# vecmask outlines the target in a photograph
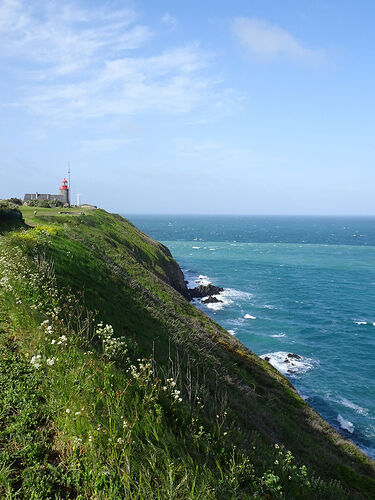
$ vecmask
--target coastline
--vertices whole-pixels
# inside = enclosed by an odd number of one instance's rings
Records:
[[[286,351],[280,351],[275,353],[269,352],[257,354],[290,380],[298,393],[325,421],[342,435],[346,439],[350,440],[356,445],[370,458],[375,459],[375,448],[363,445],[364,436],[353,436],[355,429],[354,424],[339,413],[336,417],[326,415],[320,411],[320,406],[315,404],[314,395],[307,392],[303,387],[303,382],[299,383],[299,377],[318,366],[320,361],[300,355],[298,353]],[[211,303],[205,303],[203,298],[195,298],[191,300],[193,305],[211,317],[220,324],[220,320],[216,313],[223,310],[232,303],[239,296],[247,293],[236,289],[220,288],[222,290],[213,296],[219,301]],[[212,285],[218,287],[209,276],[194,273],[189,269],[182,269],[186,284],[189,289],[199,286],[208,286]],[[257,320],[256,316],[246,313],[244,319],[248,320]],[[236,331],[228,329],[228,333],[236,337]],[[351,407],[354,405],[347,401],[348,406]],[[280,338],[285,334],[274,335]],[[368,324],[365,322],[356,322],[358,324]],[[359,412],[363,410],[359,406]],[[246,346],[251,349],[251,345]]]

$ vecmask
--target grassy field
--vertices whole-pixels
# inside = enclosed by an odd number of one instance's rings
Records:
[[[40,217],[47,216],[52,216],[61,217],[65,215],[60,215],[60,212],[67,212],[71,213],[71,216],[75,216],[78,213],[82,212],[86,214],[90,213],[93,210],[85,208],[77,208],[73,207],[65,208],[60,207],[52,208],[45,208],[35,207],[21,206],[20,209],[23,215],[24,219],[27,224],[34,225],[40,221]],[[38,212],[36,216],[34,216],[34,211]]]
[[[287,379],[249,350],[208,317],[185,300],[173,287],[181,278],[178,267],[165,247],[142,233],[127,220],[100,210],[86,210],[84,215],[58,215],[59,209],[38,209],[36,218],[32,207],[21,207],[25,220],[34,227],[11,232],[1,238],[0,272],[1,329],[0,402],[0,494],[5,498],[156,498],[207,499],[264,498],[375,498],[375,464],[333,429],[302,400]]]

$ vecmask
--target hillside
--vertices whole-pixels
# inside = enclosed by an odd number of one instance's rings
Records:
[[[0,278],[1,327],[0,344],[0,498],[140,498],[222,499],[247,498],[375,498],[375,468],[373,462],[329,425],[298,395],[290,382],[183,297],[185,286],[183,274],[167,248],[145,235],[124,218],[99,210],[84,210],[82,215],[59,215],[55,209],[39,209],[36,218],[29,207],[21,207],[26,222],[34,227],[13,229],[1,235]]]

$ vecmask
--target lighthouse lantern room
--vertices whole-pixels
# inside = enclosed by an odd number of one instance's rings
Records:
[[[62,183],[60,189],[61,200],[65,205],[65,203],[70,204],[70,199],[69,192],[68,181],[64,178],[62,181]]]

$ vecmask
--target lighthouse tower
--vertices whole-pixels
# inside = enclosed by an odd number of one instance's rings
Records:
[[[69,192],[68,181],[64,178],[61,185],[60,190],[61,201],[65,204],[65,203],[70,204],[70,199]]]

